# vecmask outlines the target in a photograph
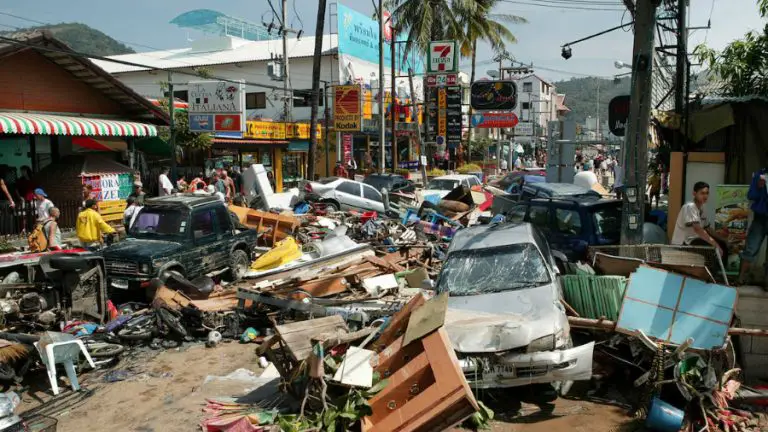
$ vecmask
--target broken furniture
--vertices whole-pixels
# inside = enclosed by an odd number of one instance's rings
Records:
[[[301,223],[296,218],[291,215],[270,213],[270,212],[230,205],[229,210],[236,215],[241,224],[257,231],[259,238],[262,242],[261,245],[272,246],[290,236],[294,233]]]
[[[80,388],[74,363],[78,360],[81,351],[92,369],[96,367],[83,342],[70,335],[52,332],[48,332],[39,342],[35,342],[34,345],[40,354],[43,363],[46,367],[53,394],[58,396],[59,390],[57,379],[56,364],[63,364],[68,378],[71,384],[73,391],[78,391]]]

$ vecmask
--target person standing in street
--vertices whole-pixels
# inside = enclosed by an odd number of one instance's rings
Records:
[[[508,163],[506,159],[507,158],[502,158],[500,165],[501,165],[501,170],[502,174],[507,174],[508,170]]]
[[[102,238],[104,234],[114,234],[115,230],[108,224],[104,220],[97,210],[97,201],[90,199],[86,201],[86,208],[78,214],[76,225],[76,234],[82,247],[89,249],[98,248],[102,242]]]
[[[355,157],[350,157],[350,159],[348,163],[347,164],[347,169],[349,174],[349,178],[353,180],[355,179],[355,175],[357,170],[357,164],[354,158]]]
[[[768,170],[764,168],[754,173],[748,192],[747,197],[751,202],[751,209],[753,213],[752,221],[748,229],[744,250],[741,255],[741,263],[738,283],[742,285],[748,282],[747,277],[752,261],[753,263],[759,254],[763,241],[768,234],[768,191],[766,188],[766,178],[768,175]]]
[[[42,188],[38,188],[34,190],[35,199],[37,200],[37,221],[44,221],[50,219],[50,209],[54,207],[54,205],[51,200],[48,199],[47,195]]]
[[[723,253],[727,250],[727,244],[724,240],[717,238],[711,228],[708,220],[704,212],[704,206],[708,201],[710,189],[709,184],[699,181],[694,184],[693,189],[693,200],[682,206],[677,218],[671,242],[672,245],[697,245],[701,246],[708,245],[714,247],[719,253],[721,257],[724,257]]]
[[[159,196],[164,196],[171,195],[173,191],[173,184],[168,177],[170,170],[168,167],[163,167],[159,176],[159,182],[158,186],[159,192]]]
[[[206,186],[205,179],[204,181],[205,176],[203,172],[198,172],[197,176],[190,181],[189,186],[189,190],[194,193],[196,191],[200,189],[204,189]],[[202,184],[202,188],[198,188],[197,184]]]
[[[231,177],[228,176],[228,172],[226,170],[222,170],[221,175],[221,180],[223,180],[225,187],[225,196],[227,200],[231,200],[234,197],[236,188],[234,182]]]
[[[48,249],[53,250],[61,250],[63,246],[61,231],[57,221],[60,215],[60,209],[53,207],[49,210],[50,218],[43,223],[43,231],[45,234],[48,245]]]
[[[334,170],[334,176],[341,178],[348,178],[349,175],[347,171],[344,167],[341,161],[338,161]]]
[[[146,194],[143,190],[143,185],[141,181],[134,182],[134,187],[133,191],[128,198],[133,197],[138,206],[143,206],[144,204]]]

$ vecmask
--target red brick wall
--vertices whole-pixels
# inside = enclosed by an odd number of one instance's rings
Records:
[[[82,82],[44,56],[32,50],[28,50],[3,58],[0,62],[0,109],[15,110],[45,111],[65,113],[121,114],[120,106],[97,90]]]

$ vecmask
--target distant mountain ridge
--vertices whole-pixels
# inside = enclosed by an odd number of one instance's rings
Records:
[[[68,45],[73,50],[91,55],[108,56],[122,54],[135,53],[133,49],[109,36],[102,32],[82,23],[62,23],[53,25],[32,27],[11,31],[2,31],[0,34],[8,34],[27,31],[40,30],[47,30],[55,37]]]
[[[595,77],[588,77],[584,78],[572,78],[564,81],[554,82],[557,92],[566,94],[565,105],[572,110],[565,118],[584,124],[587,117],[595,117],[598,107],[598,86],[599,88],[599,113],[602,124],[608,117],[608,105],[611,99],[617,96],[630,94],[631,77],[622,77],[617,84],[611,79],[607,79]]]

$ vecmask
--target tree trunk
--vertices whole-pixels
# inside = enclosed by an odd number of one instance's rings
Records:
[[[319,97],[322,47],[326,6],[326,0],[318,0],[317,24],[316,27],[312,77],[312,98],[311,109],[310,132],[310,140],[308,152],[308,158],[307,180],[313,181],[315,173],[315,153],[317,146],[317,133]],[[326,129],[324,133],[329,133]]]

